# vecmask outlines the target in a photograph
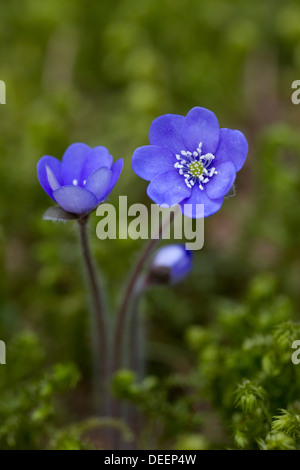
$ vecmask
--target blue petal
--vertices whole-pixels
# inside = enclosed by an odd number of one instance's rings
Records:
[[[173,245],[168,245],[161,248],[157,251],[153,259],[151,266],[154,267],[166,267],[171,268],[175,266],[180,260],[183,255],[184,257],[184,251],[185,251],[183,246],[178,244],[171,244]]]
[[[81,215],[86,213],[96,206],[98,202],[95,195],[89,191],[78,186],[63,186],[53,192],[54,198],[59,205],[67,212],[76,214]]]
[[[96,197],[98,202],[99,202],[104,198],[106,194],[111,181],[112,175],[112,171],[106,167],[102,167],[92,173],[86,180],[85,189],[93,193]]]
[[[176,283],[183,280],[190,272],[191,271],[193,266],[192,259],[192,255],[190,251],[185,250],[184,246],[181,246],[182,248],[185,252],[181,257],[173,268],[171,272],[171,283]]]
[[[62,163],[62,180],[64,185],[72,185],[75,179],[79,184],[82,169],[87,155],[91,149],[88,145],[81,143],[74,143],[67,148],[63,156]]]
[[[224,201],[224,197],[217,199],[212,200],[206,194],[205,190],[201,190],[197,187],[194,187],[192,193],[191,197],[181,202],[181,209],[184,215],[191,218],[198,218],[202,217],[202,208],[196,206],[204,204],[204,217],[208,217],[208,216],[212,215],[220,209]]]
[[[242,167],[246,159],[248,151],[248,144],[246,139],[243,133],[237,130],[233,130],[224,128],[220,130],[220,138],[219,143],[217,149],[215,153],[216,158],[215,163],[219,163],[227,161],[230,161],[234,164],[236,171],[239,171]]]
[[[205,186],[206,192],[208,197],[212,199],[216,199],[224,197],[228,192],[232,186],[235,180],[236,176],[236,171],[233,163],[229,162],[225,162],[215,166],[218,174],[212,176],[209,181]]]
[[[53,191],[49,183],[46,168],[46,164],[50,168],[58,182],[61,183],[61,162],[57,159],[51,156],[43,156],[39,161],[37,165],[37,173],[39,181],[42,187],[47,194],[53,199],[54,199],[52,195]]]
[[[46,165],[46,170],[48,182],[51,189],[53,191],[59,188],[60,186],[54,173],[48,165]]]
[[[178,282],[188,275],[192,268],[192,257],[191,252],[185,249],[184,245],[176,244],[172,244],[163,247],[158,250],[152,262],[151,267],[158,268],[170,268],[170,282],[174,283]]]
[[[151,145],[155,145],[165,147],[169,149],[173,154],[179,153],[180,151],[185,149],[184,142],[182,138],[182,129],[183,123],[185,118],[183,116],[170,114],[166,114],[155,119],[152,123],[149,130],[149,141]]]
[[[124,162],[122,158],[120,159],[119,159],[113,164],[111,169],[112,171],[112,176],[111,180],[107,193],[107,195],[112,191],[118,180],[122,171]]]
[[[174,170],[165,173],[158,176],[152,180],[147,189],[147,194],[155,203],[160,205],[165,204],[170,207],[180,202],[191,195],[191,189],[187,187],[185,182],[184,177]]]
[[[85,159],[82,170],[79,184],[83,183],[94,171],[102,167],[106,167],[110,169],[112,165],[113,159],[109,152],[105,147],[101,146],[97,146],[89,151]]]
[[[218,145],[220,129],[218,121],[214,113],[211,111],[201,107],[196,107],[189,111],[189,112],[185,118],[182,131],[185,144],[188,150],[192,152],[198,148],[200,142],[202,142],[202,154],[210,153],[214,153]]]
[[[132,160],[132,168],[135,173],[140,177],[146,180],[150,181],[158,175],[174,169],[174,164],[176,161],[173,156],[171,151],[167,148],[154,145],[146,146],[136,149],[133,155]]]

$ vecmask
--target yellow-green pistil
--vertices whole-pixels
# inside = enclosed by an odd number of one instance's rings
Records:
[[[189,174],[193,177],[197,178],[203,174],[203,169],[204,169],[203,165],[200,161],[194,160],[194,161],[187,165],[187,166],[189,170]]]

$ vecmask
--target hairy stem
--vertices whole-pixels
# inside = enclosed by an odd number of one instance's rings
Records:
[[[137,282],[140,276],[144,266],[151,254],[154,249],[159,242],[161,234],[160,230],[160,236],[156,239],[151,239],[142,253],[133,271],[126,289],[120,308],[117,319],[114,338],[113,349],[113,362],[112,366],[114,374],[121,366],[122,351],[123,341],[123,332],[125,328],[126,318],[127,311],[133,295],[135,288]]]
[[[131,314],[129,320],[128,343],[129,355],[128,360],[129,364],[129,368],[135,372],[138,383],[141,383],[145,376],[146,371],[145,364],[145,350],[146,338],[145,320],[140,309],[140,302],[146,286],[144,276],[141,276],[138,281],[134,292],[130,310],[131,310]],[[141,431],[142,422],[140,413],[133,404],[129,404],[126,411],[127,421],[135,436],[139,436]]]
[[[104,301],[102,296],[98,278],[92,258],[88,240],[87,229],[88,216],[78,220],[79,224],[79,229],[82,254],[86,270],[88,285],[90,291],[92,303],[92,320],[93,358],[94,378],[95,400],[100,412],[106,416],[108,413],[108,401],[107,396],[108,380],[109,376],[108,371],[108,354],[107,327],[105,317],[105,308]]]
[[[171,211],[170,216],[165,225],[161,223],[156,238],[150,239],[141,254],[133,270],[124,294],[117,317],[113,342],[112,360],[111,377],[122,367],[122,354],[124,338],[124,332],[126,329],[127,314],[135,293],[137,284],[142,275],[143,269],[153,251],[159,242],[166,227],[173,222],[175,213]],[[114,400],[111,405],[111,412],[113,416],[117,418],[120,417],[121,411],[120,403],[118,403]],[[114,432],[113,441],[114,449],[118,449],[120,444],[119,437]]]
[[[128,342],[129,352],[129,368],[136,372],[138,381],[143,380],[145,373],[145,329],[144,320],[139,310],[141,298],[144,292],[145,286],[145,280],[143,276],[141,276],[136,286],[132,301],[131,310],[131,314],[129,320]]]

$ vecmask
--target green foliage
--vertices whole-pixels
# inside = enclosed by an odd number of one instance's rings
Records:
[[[149,377],[139,384],[133,372],[123,370],[115,377],[113,385],[116,396],[135,404],[141,411],[145,425],[144,432],[149,440],[172,444],[176,449],[219,448],[225,447],[243,449],[300,449],[300,422],[299,411],[300,369],[291,362],[293,340],[300,337],[300,323],[292,321],[295,314],[292,302],[288,297],[278,292],[279,288],[275,276],[265,272],[252,279],[241,302],[232,302],[219,298],[215,319],[205,326],[196,325],[188,328],[184,337],[196,360],[196,367],[191,369],[190,373],[172,374],[162,379],[158,377]],[[142,437],[139,445],[146,445]]]
[[[296,410],[281,410],[281,414],[279,416],[275,417],[272,426],[272,430],[275,432],[282,432],[293,438],[298,439],[300,438],[300,416]]]
[[[53,450],[85,450],[89,449],[92,450],[99,449],[99,442],[97,447],[91,443],[91,439],[86,438],[86,434],[90,431],[98,430],[97,432],[107,428],[114,428],[120,431],[124,442],[130,442],[134,439],[132,433],[126,425],[118,420],[115,420],[111,418],[91,418],[79,423],[71,425],[65,428],[54,431],[50,443],[50,448]]]
[[[244,449],[254,448],[276,449],[300,448],[299,419],[297,411],[299,404],[298,400],[300,388],[300,369],[291,362],[293,340],[300,337],[300,323],[289,320],[294,316],[292,305],[288,298],[277,294],[271,276],[264,277],[260,276],[252,280],[245,295],[246,303],[228,306],[228,301],[220,301],[216,323],[207,328],[207,334],[211,334],[212,344],[199,342],[196,349],[199,359],[199,383],[206,396],[213,400],[214,407],[219,410],[220,418],[225,421],[232,443],[228,445]],[[195,351],[195,333],[200,327],[190,327],[186,339]],[[283,409],[278,417],[279,408]]]
[[[258,411],[260,412],[264,400],[265,392],[262,387],[256,386],[252,384],[249,380],[244,380],[242,384],[239,384],[236,393],[236,406],[242,409],[243,414],[254,413]]]
[[[168,446],[176,438],[174,446],[182,445],[187,451],[193,445],[204,448],[207,444],[205,438],[191,432],[197,429],[202,422],[202,416],[195,407],[195,403],[197,403],[197,394],[186,394],[188,386],[188,379],[172,375],[164,380],[151,376],[146,377],[142,382],[138,382],[134,373],[129,370],[121,370],[115,376],[113,380],[113,389],[115,397],[122,399],[136,406],[144,420],[151,425],[145,425],[138,439],[139,446],[147,448],[149,444],[155,448],[162,446]]]
[[[28,366],[27,371],[22,368],[20,376],[9,377],[10,387],[4,391],[0,407],[0,446],[4,449],[37,449],[49,447],[51,437],[59,424],[60,407],[57,401],[57,395],[67,392],[76,386],[79,380],[79,374],[77,368],[72,364],[56,364],[49,372],[36,374],[32,361]],[[15,346],[17,351],[16,358],[20,358],[22,354],[26,354],[27,350],[32,354],[24,357],[24,366],[27,360],[36,359],[36,366],[39,361],[38,357],[41,346],[33,335],[28,333],[18,337]]]

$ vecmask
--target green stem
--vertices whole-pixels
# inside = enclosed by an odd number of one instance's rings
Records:
[[[128,343],[129,355],[129,368],[136,373],[137,383],[141,383],[145,376],[145,351],[146,337],[145,321],[142,314],[140,311],[140,302],[145,289],[145,277],[141,276],[137,282],[131,305],[131,315],[129,321]],[[133,404],[129,404],[127,407],[127,420],[130,428],[134,430],[134,435],[139,437],[142,424],[141,416],[139,412]]]
[[[144,322],[139,309],[140,305],[140,301],[145,289],[145,277],[141,276],[138,281],[133,296],[131,306],[131,314],[129,320],[128,342],[129,350],[129,365],[130,369],[136,372],[138,381],[140,381],[144,378],[145,372],[145,339]]]
[[[108,381],[109,377],[108,364],[108,355],[107,328],[105,316],[105,309],[104,300],[102,296],[98,278],[92,258],[87,233],[87,228],[88,216],[78,220],[81,246],[87,277],[88,285],[90,290],[92,302],[92,321],[93,357],[95,400],[100,411],[104,416],[108,415]]]
[[[160,240],[162,230],[160,230],[159,238],[155,239],[151,239],[142,253],[133,271],[126,289],[120,308],[117,318],[113,347],[113,358],[112,369],[114,374],[121,366],[122,351],[123,341],[123,332],[125,329],[126,318],[129,305],[131,301],[135,288],[137,282],[141,274],[145,264],[150,256],[152,252]]]
[[[158,243],[159,243],[166,226],[172,223],[174,219],[174,213],[172,210],[169,220],[164,224],[161,223],[158,232],[157,237],[153,239],[150,239],[137,262],[130,277],[117,317],[113,343],[111,377],[122,367],[122,355],[124,336],[124,331],[126,331],[126,324],[128,311],[134,295],[137,284],[142,275],[143,270],[145,265]],[[119,403],[114,400],[111,404],[111,412],[113,417],[119,418],[121,414],[121,407]],[[119,437],[114,432],[113,441],[114,450],[120,446]]]

